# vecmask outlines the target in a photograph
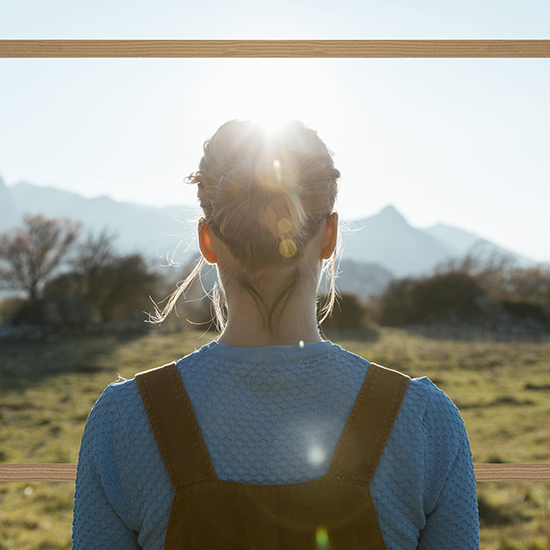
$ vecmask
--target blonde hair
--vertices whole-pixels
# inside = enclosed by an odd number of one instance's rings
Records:
[[[212,137],[205,142],[198,170],[186,178],[186,183],[197,184],[197,195],[204,214],[201,223],[206,223],[214,235],[222,241],[238,264],[240,272],[237,279],[249,292],[265,315],[270,331],[274,329],[273,315],[276,308],[282,311],[297,288],[300,272],[297,267],[307,245],[333,211],[340,172],[335,168],[331,153],[315,131],[298,121],[291,122],[276,133],[268,134],[260,127],[250,122],[232,120],[222,125]],[[247,276],[252,273],[267,269],[296,266],[294,279],[270,308]],[[171,296],[162,312],[157,309],[154,322],[162,322],[170,312],[178,299],[199,273],[205,261],[203,257],[193,271]],[[225,299],[222,288],[216,290],[215,310],[218,323],[222,328],[225,324],[223,313]],[[333,255],[329,264],[331,269],[331,298],[325,307],[323,320],[329,315],[333,305],[336,291],[334,282],[336,271]]]

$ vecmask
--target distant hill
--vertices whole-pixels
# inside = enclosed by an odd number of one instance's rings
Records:
[[[143,206],[138,204],[117,202],[106,196],[88,199],[74,193],[50,187],[40,187],[26,183],[20,183],[11,188],[6,187],[0,179],[0,232],[20,223],[24,213],[39,214],[49,217],[67,217],[81,222],[84,226],[84,231],[100,232],[103,228],[108,228],[117,235],[116,245],[122,250],[128,252],[138,252],[149,258],[155,257],[164,258],[184,239],[187,244],[194,242],[199,208],[187,205],[176,205],[163,208]],[[181,254],[188,248],[184,244],[178,251],[178,258],[180,262],[192,253]]]
[[[427,234],[450,247],[460,254],[465,254],[480,240],[478,236],[473,233],[439,223],[431,227],[423,230]]]
[[[389,270],[397,277],[429,273],[439,264],[455,258],[461,258],[472,250],[483,257],[496,255],[509,257],[519,265],[525,266],[536,263],[504,249],[469,232],[457,228],[439,224],[427,229],[413,228],[393,206],[387,206],[380,213],[365,219],[352,222],[352,229],[342,237],[344,244],[344,258],[359,262],[377,263]]]
[[[339,291],[355,294],[365,301],[368,301],[372,296],[381,294],[385,289],[388,284],[394,277],[392,272],[378,264],[359,262],[343,259],[340,264],[340,274],[336,282]]]
[[[426,233],[455,250],[459,256],[464,256],[467,254],[473,254],[480,259],[484,259],[488,260],[492,257],[506,257],[516,265],[520,267],[528,267],[537,263],[525,257],[512,252],[489,241],[481,238],[473,233],[439,223],[429,228],[422,230]]]
[[[14,202],[12,190],[6,186],[0,177],[0,232],[5,230],[19,223],[20,217]]]
[[[371,217],[354,222],[354,230],[348,234],[343,234],[344,248],[344,258],[362,262],[379,263],[398,277],[426,272],[438,264],[457,254],[457,251],[421,230],[411,227],[402,215],[392,206],[388,206],[379,213]]]
[[[148,258],[157,258],[160,265],[183,239],[183,243],[178,250],[174,260],[183,263],[188,262],[197,253],[196,238],[196,223],[200,212],[198,206],[176,205],[163,208],[145,206],[127,202],[117,202],[106,196],[88,199],[74,193],[50,187],[40,187],[24,182],[8,188],[0,178],[0,232],[20,223],[24,213],[40,214],[50,217],[68,217],[81,222],[86,231],[98,232],[107,227],[118,235],[116,243],[120,250],[126,252],[138,252]],[[364,299],[381,292],[392,278],[428,273],[437,265],[452,258],[461,258],[473,248],[489,255],[493,253],[511,255],[521,266],[535,263],[511,253],[464,230],[440,224],[427,229],[413,228],[393,206],[388,206],[376,215],[351,223],[351,229],[342,231],[343,254],[338,285],[340,290],[355,293]]]

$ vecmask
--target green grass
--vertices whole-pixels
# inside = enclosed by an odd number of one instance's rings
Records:
[[[550,343],[433,340],[398,329],[383,329],[378,332],[350,333],[327,333],[328,337],[351,351],[383,365],[402,371],[413,377],[428,376],[459,405],[469,435],[475,462],[545,463],[550,461]],[[189,331],[151,335],[64,336],[48,342],[0,342],[0,461],[8,463],[76,462],[80,439],[88,413],[102,390],[120,376],[130,379],[137,372],[177,359],[208,342],[213,335],[201,337],[202,332]],[[73,483],[0,483],[0,549],[34,550],[69,549]],[[482,550],[548,550],[550,546],[550,483],[480,483],[478,487],[482,528]]]

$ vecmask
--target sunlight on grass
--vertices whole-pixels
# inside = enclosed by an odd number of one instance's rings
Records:
[[[475,462],[520,462],[545,463],[550,461],[550,424],[542,419],[550,419],[550,342],[461,342],[432,339],[397,329],[383,329],[377,332],[327,334],[335,343],[372,361],[404,372],[413,377],[427,376],[450,396],[460,409],[470,438]],[[189,330],[171,333],[159,332],[149,335],[61,338],[53,342],[0,343],[0,426],[0,461],[9,463],[76,462],[80,440],[88,413],[103,389],[120,377],[132,378],[135,373],[175,360],[209,342],[214,335]],[[2,526],[0,549],[37,550],[69,550],[74,483],[0,483],[0,522]],[[478,486],[482,532],[482,550],[541,550],[550,548],[550,483],[483,483]]]

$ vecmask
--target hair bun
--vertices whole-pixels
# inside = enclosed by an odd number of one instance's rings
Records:
[[[198,184],[198,196],[206,221],[212,230],[228,247],[233,256],[247,268],[254,269],[291,263],[302,257],[307,243],[317,231],[320,222],[331,213],[336,195],[339,173],[335,168],[330,152],[314,131],[295,121],[272,136],[250,122],[228,121],[204,144],[204,154],[199,166],[199,170],[187,178],[187,182]]]
[[[269,256],[278,251],[282,241],[292,240],[303,227],[307,220],[306,213],[301,203],[297,187],[296,177],[291,167],[286,167],[277,159],[270,163],[263,163],[253,166],[245,162],[235,167],[219,180],[217,192],[213,206],[213,220],[217,226],[222,240],[226,240],[231,249],[231,242],[257,241],[259,245],[254,253],[257,258]],[[287,252],[293,247],[287,242],[284,247],[287,259],[294,255]],[[277,252],[276,259],[280,259]]]
[[[228,261],[234,278],[268,309],[265,319],[272,334],[274,309],[286,307],[288,299],[297,288],[300,272],[298,261],[304,256],[308,243],[318,231],[322,221],[331,214],[336,196],[339,171],[335,168],[331,153],[316,133],[298,121],[291,122],[278,132],[270,134],[250,122],[232,120],[224,124],[204,144],[199,170],[189,175],[185,181],[197,185],[197,193],[204,215],[204,220],[214,234],[224,242],[236,263]],[[294,264],[295,279],[273,306],[267,306],[261,291],[257,291],[248,279],[248,275],[272,268],[287,267]],[[204,257],[193,272],[178,288],[158,318],[163,320],[199,271]],[[335,292],[333,262],[331,299],[325,313],[326,317],[334,300]],[[221,306],[217,303],[215,315],[223,328],[224,324]]]

